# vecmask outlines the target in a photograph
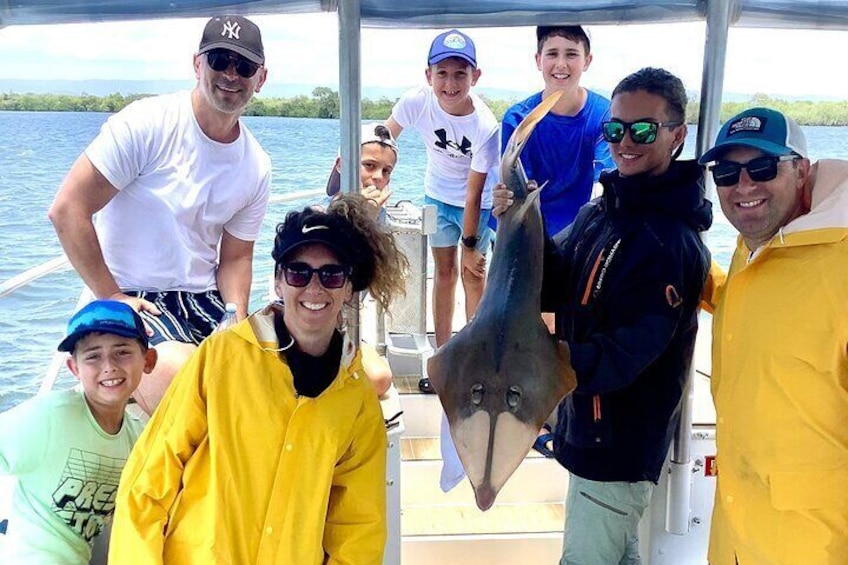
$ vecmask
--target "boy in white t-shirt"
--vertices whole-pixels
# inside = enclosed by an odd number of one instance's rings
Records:
[[[89,563],[94,539],[112,518],[120,475],[132,448],[142,429],[141,422],[125,412],[128,400],[140,382],[143,373],[151,373],[157,361],[157,351],[149,345],[145,327],[139,315],[126,303],[100,299],[88,304],[70,319],[67,336],[59,345],[59,350],[69,352],[68,367],[80,382],[82,390],[54,391],[31,399],[0,415],[0,474],[14,476],[15,481],[6,541],[0,563]]]
[[[487,183],[487,174],[498,162],[498,123],[491,111],[479,97],[470,91],[482,73],[477,66],[476,51],[473,41],[460,31],[450,30],[436,37],[430,48],[425,74],[429,85],[413,89],[404,94],[396,104],[386,124],[396,139],[406,127],[413,127],[423,138],[428,157],[425,175],[425,203],[436,205],[438,214],[437,232],[429,238],[435,264],[433,303],[436,345],[442,346],[451,335],[456,283],[460,271],[465,297],[466,320],[473,315],[481,298],[485,283],[485,255],[491,243],[491,231],[487,227],[492,207],[491,182]],[[418,382],[422,392],[433,392],[427,378]],[[456,249],[461,240],[461,260],[458,267]]]

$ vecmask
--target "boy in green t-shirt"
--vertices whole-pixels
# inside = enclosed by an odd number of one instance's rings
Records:
[[[0,475],[13,475],[15,483],[1,561],[15,563],[89,563],[93,540],[111,518],[120,475],[127,458],[142,429],[142,423],[125,412],[128,400],[140,382],[143,373],[150,373],[157,361],[156,350],[149,347],[146,329],[140,317],[129,305],[117,301],[99,300],[90,303],[73,315],[69,322],[67,335],[57,349],[71,353],[67,362],[68,368],[80,382],[82,390],[54,391],[31,399],[0,415]]]

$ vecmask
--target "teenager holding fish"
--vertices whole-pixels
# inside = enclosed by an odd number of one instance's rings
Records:
[[[710,254],[698,235],[711,224],[711,205],[702,197],[703,170],[693,161],[677,161],[686,135],[685,112],[687,97],[681,80],[662,69],[645,68],[623,79],[612,93],[611,119],[603,124],[603,133],[618,169],[600,175],[604,195],[582,207],[574,222],[548,242],[545,255],[542,297],[543,310],[556,312],[557,338],[568,343],[578,388],[560,404],[554,444],[557,460],[570,471],[562,564],[606,564],[638,560],[637,526],[658,478],[677,424],[684,385],[692,356],[697,328],[697,307],[710,264]],[[499,215],[512,204],[510,192],[501,184],[494,192],[494,214]]]

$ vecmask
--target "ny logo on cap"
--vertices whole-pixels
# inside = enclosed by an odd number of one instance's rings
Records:
[[[228,20],[223,27],[221,34],[222,36],[227,35],[228,39],[233,39],[240,40],[239,34],[241,29],[238,22],[232,22]]]

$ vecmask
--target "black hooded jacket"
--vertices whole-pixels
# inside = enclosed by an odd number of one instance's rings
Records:
[[[546,247],[542,310],[556,312],[558,337],[569,344],[578,384],[577,390],[560,404],[554,442],[556,458],[565,468],[579,476],[596,481],[657,481],[679,418],[682,393],[693,353],[697,326],[697,308],[710,265],[710,255],[698,233],[709,228],[712,220],[711,203],[702,197],[703,171],[694,161],[675,162],[660,176],[621,177],[616,171],[602,173],[603,196],[583,206],[573,224],[549,241]]]

